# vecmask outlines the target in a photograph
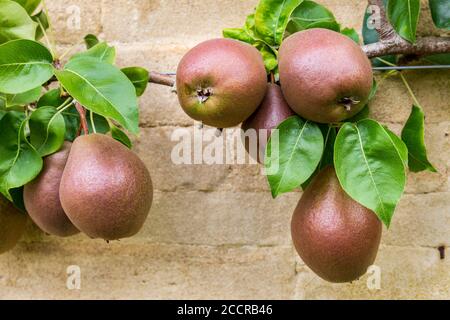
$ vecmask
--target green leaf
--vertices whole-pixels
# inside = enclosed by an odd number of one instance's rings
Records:
[[[21,187],[34,179],[40,173],[43,164],[42,159],[37,152],[25,138],[25,127],[27,122],[22,113],[9,112],[0,120],[0,192],[12,202],[12,196],[9,190]]]
[[[115,120],[128,130],[134,133],[139,132],[139,117],[136,91],[133,85],[121,70],[110,64],[91,57],[83,57],[77,59],[71,60],[62,71],[55,71],[57,78],[68,92],[75,99],[88,109],[98,114]]]
[[[23,93],[42,85],[46,82],[53,76],[52,55],[44,46],[37,42],[29,40],[16,40],[0,45],[0,92],[11,94]]]
[[[276,51],[270,47],[264,42],[253,38],[243,29],[225,29],[223,32],[224,37],[233,39],[245,42],[255,46],[255,48],[259,50],[263,58],[266,69],[268,73],[274,71],[278,66],[278,60]]]
[[[321,159],[324,149],[324,139],[321,130],[317,124],[303,120],[297,116],[289,118],[280,124],[277,129],[272,135],[267,147],[265,164],[268,175],[268,179],[272,192],[273,198],[283,193],[289,192],[301,186],[315,171]],[[277,135],[279,139],[276,139]]]
[[[323,28],[333,30],[339,33],[340,29],[340,25],[337,23],[333,13],[323,6],[313,1],[303,1],[294,11],[291,16],[287,29],[290,34],[309,29],[314,28]]]
[[[132,143],[131,141],[124,131],[123,131],[119,128],[115,126],[112,126],[111,129],[111,134],[114,139],[120,142],[126,146],[131,149],[132,147]]]
[[[12,0],[20,4],[27,12],[27,13],[31,15],[37,8],[41,2],[41,0]]]
[[[404,164],[405,169],[409,168],[408,167],[408,149],[405,143],[396,134],[386,127],[384,126],[385,131],[389,134],[391,140]]]
[[[33,20],[39,24],[41,24],[37,27],[35,39],[38,40],[39,40],[44,37],[44,32],[42,29],[43,27],[45,31],[46,30],[49,28],[49,23],[48,18],[44,11],[40,11],[39,13],[31,17]],[[42,28],[41,26],[42,24]]]
[[[413,44],[416,40],[416,34],[417,28],[420,12],[420,7],[421,5],[420,0],[404,0],[400,1],[396,0],[389,0],[387,6],[387,13],[389,20],[398,34],[403,38],[407,40]]]
[[[302,189],[305,190],[312,181],[316,175],[320,172],[326,167],[330,165],[333,165],[334,161],[334,147],[337,134],[336,128],[330,125],[319,125],[323,135],[324,139],[324,152],[317,168],[313,175],[304,183],[302,185]]]
[[[38,100],[40,96],[42,89],[40,86],[38,87],[26,92],[17,94],[0,94],[0,101],[2,98],[5,102],[5,108],[7,108],[22,107],[27,105]]]
[[[223,35],[225,38],[229,38],[245,42],[252,45],[259,50],[263,58],[266,69],[268,73],[272,72],[276,70],[278,66],[278,53],[276,49],[270,46],[265,42],[257,38],[254,31],[255,26],[255,22],[254,15],[249,15],[246,20],[245,28],[232,28],[223,30]]]
[[[146,69],[139,67],[128,67],[122,69],[122,72],[127,76],[134,86],[136,90],[136,94],[138,97],[143,95],[147,87],[149,80],[149,73]]]
[[[104,117],[94,113],[94,116],[93,114],[95,128],[97,133],[105,134],[111,131],[110,125],[109,124],[106,118],[104,118]],[[90,111],[87,111],[86,118],[87,116],[88,122],[88,128],[90,133],[94,133],[90,119]]]
[[[0,44],[7,42],[11,40],[20,39],[25,39],[34,40],[36,32],[37,27],[37,23],[32,20],[25,9],[17,3],[9,0],[0,0]]]
[[[321,170],[327,166],[332,165],[333,165],[334,161],[334,147],[337,135],[337,131],[336,128],[335,128],[330,125],[326,126],[321,126],[324,128],[321,128],[324,138],[324,143],[325,147],[323,155],[318,167],[320,171]]]
[[[74,105],[69,108],[62,112],[64,118],[66,130],[65,137],[65,141],[73,141],[76,139],[80,126],[80,119],[79,114]],[[51,106],[58,107],[62,105],[67,99],[67,97],[61,97],[59,89],[55,89],[48,92],[44,95],[41,98],[38,102],[38,107],[46,106]],[[108,133],[110,130],[108,122],[104,117],[96,114],[94,114],[94,121],[97,133]],[[90,112],[88,109],[86,116],[88,120],[88,128],[90,133],[93,133],[93,129],[90,122]]]
[[[367,119],[356,123],[345,123],[341,128],[336,139],[334,159],[337,176],[344,190],[356,201],[375,212],[380,219],[389,227],[394,212],[404,190],[406,182],[406,174],[403,162],[390,136],[382,126],[375,121]]]
[[[10,192],[9,192],[12,198],[12,201],[15,207],[19,209],[23,212],[25,213],[26,211],[23,195],[24,187],[23,185],[22,187],[11,189]]]
[[[61,94],[61,90],[59,89],[52,89],[41,96],[37,102],[37,108],[48,106],[52,106],[56,108],[62,105],[68,98],[69,97],[62,97]]]
[[[78,131],[80,126],[80,118],[78,113],[74,105],[65,110],[61,113],[64,119],[65,123],[65,141],[74,141],[77,136]],[[70,97],[61,97],[61,89],[53,89],[44,94],[37,102],[37,108],[39,108],[51,106],[57,108],[64,104],[64,102]]]
[[[426,149],[424,135],[424,114],[421,108],[417,106],[413,106],[411,114],[402,132],[402,139],[406,144],[409,154],[409,167],[412,172],[418,172],[427,170],[433,172],[437,172],[433,165],[428,161]]]
[[[341,30],[341,33],[345,35],[354,41],[358,44],[360,43],[360,39],[358,34],[356,30],[352,28],[343,28],[345,29]]]
[[[435,25],[439,28],[450,30],[450,2],[447,0],[429,0],[429,4],[433,20]]]
[[[89,34],[85,36],[84,39],[87,49],[89,49],[93,47],[99,43],[99,42],[98,38],[94,35],[93,34]]]
[[[285,31],[292,13],[304,0],[261,0],[256,8],[255,19],[255,30],[258,37],[269,45],[274,46],[279,46],[282,42]]]
[[[52,154],[60,149],[64,142],[66,128],[64,118],[58,110],[55,107],[49,106],[40,108],[33,112],[29,119],[30,135],[30,142],[39,154],[43,157]]]
[[[278,65],[278,61],[277,54],[268,46],[262,42],[259,42],[255,44],[255,46],[260,52],[263,58],[266,69],[268,73],[269,73],[277,69]]]
[[[246,30],[242,28],[228,28],[223,30],[223,37],[238,40],[253,45],[255,42],[255,38],[248,34]]]
[[[77,138],[79,129],[80,127],[80,118],[78,112],[75,107],[74,105],[73,105],[61,113],[64,118],[66,130],[65,131],[65,136],[64,140],[72,142]]]
[[[425,60],[434,64],[443,65],[449,65],[450,63],[450,53],[448,54],[438,54],[425,57],[424,60]]]
[[[244,29],[249,35],[256,39],[255,30],[255,14],[251,14],[246,17],[244,28]]]
[[[373,79],[373,83],[371,91],[369,95],[369,101],[373,99],[378,91],[378,84],[375,78]]]
[[[368,12],[368,7],[367,9],[364,18],[362,31],[363,39],[364,44],[370,44],[375,43],[379,41],[379,35],[372,23],[369,19],[373,20],[372,14]],[[397,64],[397,58],[395,55],[393,55],[380,57],[381,59],[393,64]],[[372,61],[373,66],[378,67],[388,66],[378,58],[374,58]],[[387,3],[387,0],[384,0],[385,7]]]
[[[81,57],[92,57],[111,64],[114,64],[116,56],[116,52],[114,47],[110,47],[106,42],[103,42],[96,45],[84,52],[78,53],[72,56],[71,60],[73,59],[77,59]]]

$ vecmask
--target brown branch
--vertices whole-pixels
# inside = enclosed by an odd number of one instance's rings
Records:
[[[416,59],[426,55],[445,53],[450,53],[450,37],[428,37],[418,38],[416,43],[412,44],[398,35],[389,21],[384,5],[383,0],[368,0],[369,10],[371,7],[374,18],[372,22],[376,31],[378,32],[380,40],[379,42],[362,46],[362,49],[369,58],[373,58],[382,56],[403,54],[406,57],[412,57]],[[149,74],[149,83],[157,84],[172,87],[174,87],[176,82],[173,74],[167,74],[151,71]],[[44,86],[48,86],[52,83],[57,81],[56,77],[52,77]],[[377,6],[378,10],[372,6]],[[374,15],[378,13],[380,15]]]
[[[368,0],[369,6],[375,6],[379,8],[379,16],[374,17],[380,21],[373,21],[374,26],[379,35],[380,40],[379,42],[362,46],[362,49],[366,54],[370,58],[378,57],[388,55],[395,55],[400,54],[407,55],[420,56],[443,53],[450,53],[450,37],[428,37],[418,38],[415,44],[409,42],[401,37],[396,33],[387,16],[383,1],[384,0]],[[372,14],[376,13],[376,11],[372,9]]]
[[[149,83],[151,83],[163,85],[172,87],[175,85],[175,81],[174,76],[167,74],[156,72],[151,71],[150,73],[149,71]],[[57,82],[58,81],[56,77],[57,76],[52,76],[47,82],[42,85],[46,87],[50,86],[53,82]]]
[[[156,72],[150,72],[149,82],[152,83],[168,86],[173,87],[175,84],[175,80],[173,77],[173,76]]]
[[[383,41],[366,45],[362,47],[363,50],[369,58],[380,57],[380,56],[401,54],[421,56],[435,54],[446,53],[450,53],[450,37],[425,37],[423,38],[419,38],[415,44],[410,43],[403,39],[395,39],[394,41],[384,42]]]
[[[379,17],[379,21],[372,21],[373,25],[374,25],[375,29],[378,33],[381,41],[388,41],[397,37],[397,35],[394,29],[390,23],[389,23],[388,19],[384,5],[383,0],[368,0],[369,8],[374,7],[379,8]],[[374,10],[372,10],[372,14],[374,14],[377,12]]]

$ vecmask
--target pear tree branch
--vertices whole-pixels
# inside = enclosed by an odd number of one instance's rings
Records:
[[[149,74],[149,82],[152,83],[173,87],[175,84],[175,80],[173,76],[156,72],[152,71]]]
[[[450,53],[450,37],[423,37],[417,39],[416,43],[411,43],[399,36],[395,31],[388,19],[384,5],[383,0],[368,0],[369,5],[369,9],[372,9],[372,14],[380,13],[374,16],[379,21],[373,21],[374,26],[379,35],[380,41],[376,43],[366,45],[361,48],[369,58],[373,58],[388,55],[395,55],[399,54],[421,56],[433,54]]]
[[[426,37],[418,38],[416,43],[411,43],[399,36],[394,29],[388,19],[384,5],[383,0],[368,0],[369,8],[372,12],[375,21],[372,21],[375,29],[378,33],[380,38],[379,42],[362,46],[362,49],[369,58],[381,57],[381,56],[402,54],[406,56],[414,56],[418,57],[433,54],[450,53],[450,37]],[[149,83],[173,87],[175,86],[175,79],[174,74],[168,74],[151,71],[149,74]],[[45,84],[48,85],[58,80],[54,77]]]

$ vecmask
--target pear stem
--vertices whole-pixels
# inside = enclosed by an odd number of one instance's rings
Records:
[[[407,90],[416,106],[422,108],[422,107],[416,96],[413,91],[407,80],[403,74],[401,73],[400,72],[400,76]]]
[[[271,72],[270,75],[270,79],[272,84],[275,84],[275,76],[273,72]]]
[[[88,135],[89,133],[89,132],[86,115],[86,110],[78,101],[77,103],[76,101],[75,106],[80,116],[80,125],[79,136],[81,133],[81,128],[83,131],[84,135]]]

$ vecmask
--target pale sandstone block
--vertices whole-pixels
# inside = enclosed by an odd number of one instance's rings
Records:
[[[449,187],[448,178],[450,170],[450,139],[449,135],[450,131],[450,122],[434,123],[425,122],[425,141],[427,149],[428,157],[431,162],[438,172],[435,173],[427,171],[418,173],[409,173],[408,176],[407,193],[428,193],[433,192],[450,191]]]
[[[245,17],[252,12],[258,1],[236,1],[232,0],[216,1],[170,0],[166,1],[152,0],[122,0],[116,1],[102,0],[103,12],[102,21],[106,37],[115,41],[127,42],[150,41],[155,38],[162,37],[177,38],[182,42],[201,41],[222,36],[222,29],[232,27],[241,27],[245,22]]]
[[[183,190],[203,190],[205,191],[217,189],[227,177],[229,173],[229,165],[181,164],[175,164],[171,157],[173,148],[179,143],[178,140],[172,142],[172,136],[177,127],[158,127],[156,128],[142,128],[139,136],[135,138],[134,150],[146,164],[151,173],[155,189],[168,191]],[[192,126],[187,128],[177,128],[183,132],[192,133],[194,129]],[[191,160],[195,160],[190,152],[186,152]]]
[[[55,34],[53,35],[57,43],[64,44],[76,44],[83,40],[84,36],[90,33],[96,34],[100,34],[102,29],[101,22],[101,1],[77,0],[66,1],[64,0],[53,0],[46,2],[49,12],[49,16],[52,23]]]
[[[448,153],[450,155],[450,139],[448,135],[450,131],[450,122],[434,123],[425,122],[425,143],[427,150],[428,158],[438,172],[437,173],[428,171],[420,172],[418,173],[408,172],[407,177],[408,178],[405,192],[408,194],[412,193],[416,194],[447,191],[447,179],[449,167]],[[393,132],[399,136],[401,136],[401,132],[405,124],[382,123],[387,125]]]
[[[269,193],[235,192],[186,192],[178,191],[174,193],[156,193],[152,210],[143,230],[137,237],[153,242],[189,244],[222,245],[291,245],[290,226],[291,217],[297,202],[297,198],[295,194],[284,195],[274,200]]]
[[[12,252],[0,257],[0,298],[5,299],[164,299],[286,299],[291,298],[294,288],[294,263],[291,247],[261,248],[252,247],[232,248],[219,248],[196,246],[139,245],[126,242],[106,244],[100,241],[65,243],[54,241],[50,243],[21,245]],[[67,277],[66,270],[69,265],[78,265],[81,269],[81,290],[68,290],[66,286]]]
[[[335,15],[337,22],[341,24],[343,27],[354,28],[359,33],[361,32],[365,10],[367,6],[367,1],[351,0],[349,1],[331,0],[317,2],[329,9]]]
[[[442,245],[450,246],[450,193],[432,193],[434,194],[405,195],[402,199],[394,215],[390,230],[384,230],[383,243],[387,245],[404,246],[422,246],[437,247]]]
[[[368,288],[367,283],[371,281],[373,274],[367,274],[354,283],[342,284],[331,284],[317,277],[309,268],[299,265],[298,269],[295,299],[389,299],[450,299],[450,285],[448,281],[450,277],[450,259],[440,260],[439,253],[436,249],[420,248],[382,247],[374,264],[380,268],[381,274],[381,286],[380,290]]]
[[[450,87],[450,71],[445,70],[441,71],[417,71],[404,74],[421,104],[422,104],[428,123],[434,123],[444,121],[450,118],[450,111],[449,107],[450,95],[450,90],[447,89]],[[405,123],[410,114],[413,102],[400,78],[396,77],[392,77],[381,82],[378,93],[370,104],[371,115],[374,119],[385,122],[390,122]],[[381,79],[377,76],[378,81]]]
[[[117,45],[117,63],[120,67],[135,66],[143,67],[150,71],[166,73],[176,72],[178,62],[189,49],[189,47],[168,42],[162,41],[157,41],[150,44],[134,45],[127,46],[121,45]],[[139,100],[140,110],[140,118],[141,126],[148,127],[167,125],[175,125],[188,126],[193,124],[193,120],[186,115],[180,105],[176,93],[172,92],[172,88],[155,84],[149,84],[145,93]]]

